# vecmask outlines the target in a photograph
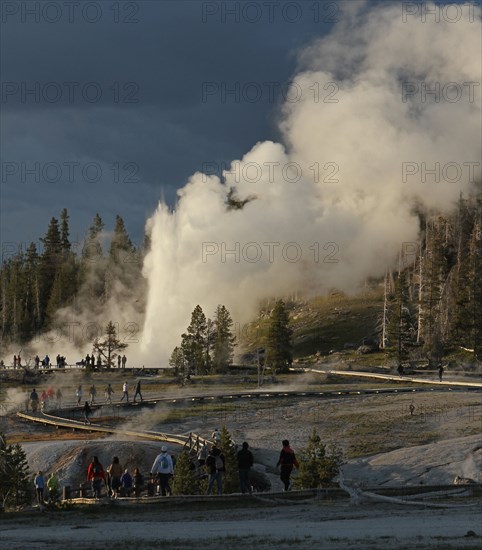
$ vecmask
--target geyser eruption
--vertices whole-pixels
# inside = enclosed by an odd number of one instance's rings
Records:
[[[188,324],[192,310],[198,302],[210,317],[218,303],[225,304],[239,323],[249,320],[261,299],[272,296],[284,296],[294,291],[321,292],[334,287],[347,291],[356,289],[367,276],[381,276],[388,266],[393,266],[403,242],[417,242],[419,229],[413,205],[442,209],[451,207],[461,192],[467,193],[475,180],[480,179],[481,128],[480,85],[481,49],[480,8],[466,9],[457,23],[402,16],[402,5],[378,6],[368,10],[362,2],[351,4],[331,33],[310,45],[299,56],[300,73],[293,79],[299,96],[283,105],[280,120],[283,145],[271,142],[258,143],[239,161],[234,162],[222,181],[217,176],[195,173],[180,191],[178,204],[172,212],[162,203],[148,223],[153,245],[143,267],[149,284],[142,348],[146,361],[166,360]]]

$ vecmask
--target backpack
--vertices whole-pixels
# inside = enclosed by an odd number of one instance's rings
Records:
[[[220,455],[216,455],[215,458],[215,467],[218,472],[224,468],[224,464],[222,459]]]
[[[169,467],[169,461],[168,463],[167,455],[163,455],[161,458],[160,465],[162,469],[168,469]]]
[[[101,472],[100,466],[96,465],[93,467],[93,471],[94,475],[96,474],[100,474]]]

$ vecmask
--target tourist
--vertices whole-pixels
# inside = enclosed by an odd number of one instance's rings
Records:
[[[114,455],[111,465],[107,468],[108,478],[109,492],[109,496],[116,498],[120,488],[121,484],[120,480],[123,473],[123,468],[119,461],[118,457]]]
[[[167,452],[168,450],[166,446],[161,446],[161,452],[156,458],[151,469],[151,476],[157,475],[160,487],[160,492],[162,496],[171,495],[171,489],[169,485],[169,479],[173,472],[173,463],[172,458]]]
[[[252,493],[251,485],[249,480],[249,476],[250,470],[254,462],[253,455],[249,449],[249,446],[247,442],[243,442],[242,449],[238,451],[237,456],[240,485],[241,492],[244,494],[247,492]]]
[[[45,482],[44,477],[42,471],[39,471],[34,479],[34,483],[36,490],[37,503],[41,506],[43,505],[44,501],[44,492]]]
[[[279,459],[276,466],[280,468],[280,478],[284,485],[284,490],[288,492],[291,488],[290,478],[293,467],[299,468],[299,465],[296,459],[295,454],[293,450],[290,446],[289,441],[285,439],[282,442],[283,447],[280,453]]]
[[[127,468],[126,468],[120,480],[121,486],[121,495],[124,496],[130,497],[133,487],[133,479],[129,472]]]
[[[213,441],[216,445],[219,445],[221,441],[221,433],[219,429],[215,429],[212,434],[211,437]]]
[[[91,416],[93,412],[89,405],[88,401],[85,401],[84,408],[83,406],[83,411],[85,422],[85,424],[91,424],[90,417]]]
[[[54,472],[53,471],[47,481],[47,485],[49,496],[49,502],[55,502],[58,500],[59,496],[59,482],[58,478]]]
[[[198,465],[199,467],[203,467],[205,465],[207,457],[209,453],[209,447],[207,442],[205,442],[200,449],[197,456],[198,461]]]
[[[87,475],[87,480],[92,482],[92,486],[93,494],[94,498],[100,498],[101,494],[102,486],[103,481],[105,484],[105,475],[104,470],[102,465],[99,461],[97,456],[94,456],[88,468]]]
[[[135,391],[133,401],[136,402],[136,396],[139,395],[142,403],[143,399],[141,392],[141,380],[138,380],[135,387]]]
[[[89,390],[90,399],[90,403],[92,406],[95,402],[95,398],[97,393],[95,385],[93,383]]]
[[[126,397],[126,401],[129,402],[128,387],[128,383],[126,380],[123,385],[123,395],[120,401],[123,401],[124,397]]]
[[[36,413],[38,408],[39,401],[39,397],[35,389],[34,387],[30,395],[31,408],[33,413]]]
[[[215,445],[213,445],[206,461],[206,467],[209,475],[207,491],[208,496],[211,493],[214,482],[216,481],[218,495],[222,495],[223,485],[223,478],[225,471],[225,457],[219,448]]]
[[[110,382],[106,388],[105,388],[104,392],[105,398],[105,402],[111,404],[112,404],[112,395],[114,392],[113,388],[112,388]]]
[[[83,392],[82,387],[83,386],[79,385],[76,390],[75,394],[77,399],[77,405],[80,406],[82,399]]]

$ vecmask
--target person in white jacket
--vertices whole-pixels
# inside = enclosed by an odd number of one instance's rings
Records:
[[[156,458],[151,469],[151,476],[157,475],[159,482],[161,494],[162,496],[171,495],[172,493],[169,484],[169,479],[172,474],[173,476],[173,464],[172,457],[168,454],[166,445],[161,447],[161,453]]]

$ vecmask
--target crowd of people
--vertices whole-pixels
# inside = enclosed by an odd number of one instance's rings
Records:
[[[92,493],[94,498],[101,498],[103,487],[105,487],[107,496],[113,498],[134,496],[139,498],[144,490],[149,494],[153,494],[157,485],[160,494],[166,496],[171,494],[171,489],[169,483],[169,478],[173,475],[175,462],[172,456],[168,454],[167,447],[163,446],[152,467],[152,471],[147,479],[142,475],[139,468],[135,467],[131,473],[128,468],[123,467],[118,457],[114,456],[110,465],[105,470],[97,456],[94,456],[87,470],[87,481],[91,482]]]
[[[62,404],[63,394],[59,387],[56,391],[50,385],[47,390],[46,388],[39,394],[35,388],[30,393],[26,390],[25,407],[27,413],[30,409],[34,414],[39,410],[44,411],[49,405],[61,408]]]
[[[140,497],[145,492],[150,496],[172,496],[171,480],[176,474],[176,458],[168,452],[168,448],[164,444],[156,457],[148,475],[145,477],[137,466],[132,471],[123,467],[118,456],[114,456],[110,465],[105,469],[97,456],[93,456],[87,470],[87,481],[90,485],[94,498],[102,498],[104,489],[107,496],[111,498],[126,497]],[[211,494],[214,488],[217,495],[223,495],[224,481],[226,473],[226,458],[218,442],[214,441],[210,446],[207,442],[198,450],[196,467],[200,473],[204,470],[205,474],[200,477],[207,477],[207,487],[206,494]],[[47,479],[40,470],[34,478],[37,504],[42,507],[45,503],[53,503],[59,500],[60,496],[58,475],[53,471]],[[253,490],[250,472],[254,462],[254,458],[247,442],[243,442],[241,447],[236,454],[240,493],[245,494],[252,494]],[[288,440],[282,440],[282,447],[277,464],[285,491],[291,490],[291,474],[294,468],[299,468],[298,462]],[[216,430],[213,435],[220,431]]]
[[[55,389],[50,386],[48,388],[41,391],[34,388],[31,392],[26,391],[25,398],[25,408],[27,412],[31,410],[34,413],[52,408],[61,408],[64,396],[60,388]],[[89,387],[88,392],[89,399],[84,401],[84,391],[81,383],[76,387],[74,392],[75,402],[77,406],[83,406],[84,416],[87,423],[92,413],[91,405],[102,404],[97,401],[98,390],[93,382]],[[112,404],[112,396],[115,392],[110,382],[104,389],[104,404]],[[134,389],[133,402],[143,401],[141,380],[137,380]],[[125,381],[122,387],[122,395],[120,402],[125,399],[129,403],[129,383]]]
[[[145,490],[148,495],[172,496],[171,480],[176,474],[176,460],[174,456],[169,454],[167,446],[162,446],[161,451],[156,457],[148,475],[144,477],[137,466],[132,472],[122,466],[118,456],[114,456],[110,465],[105,470],[97,456],[93,457],[87,471],[87,479],[91,484],[92,493],[94,498],[101,498],[104,486],[108,497],[114,498],[135,496],[139,498]],[[206,494],[211,494],[215,488],[215,493],[222,496],[224,487],[224,480],[226,473],[226,458],[217,441],[210,446],[207,442],[202,446],[197,455],[197,464],[192,466],[200,472],[206,472],[200,476],[207,478],[207,487]],[[254,458],[247,442],[243,442],[241,447],[236,454],[239,483],[239,489],[242,494],[252,494],[253,490],[250,473],[254,463]],[[291,475],[294,468],[299,468],[299,464],[288,440],[282,440],[282,447],[277,464],[285,491],[291,490]]]
[[[87,354],[85,358],[75,362],[75,366],[101,369],[102,367],[107,365],[107,361],[102,357],[100,353],[95,356],[93,352],[92,354]],[[38,354],[33,358],[34,369],[44,368],[49,368],[54,366],[48,354],[47,353],[43,359],[41,359]],[[15,369],[25,366],[29,366],[32,359],[28,360],[26,365],[22,364],[22,356],[18,353],[13,355],[11,366]],[[127,356],[119,354],[110,366],[125,369],[127,362]],[[58,368],[65,368],[68,364],[66,357],[57,353],[55,360],[55,366]],[[0,367],[5,367],[5,363],[3,359],[0,362]]]

